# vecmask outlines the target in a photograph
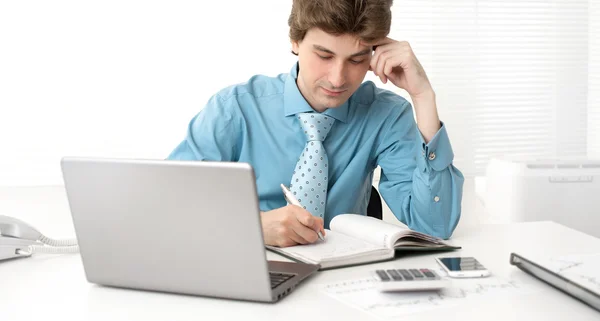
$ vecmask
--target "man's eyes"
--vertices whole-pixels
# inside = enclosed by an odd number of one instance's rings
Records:
[[[352,60],[351,58],[350,63],[357,65],[360,64],[366,60],[362,59],[364,60]],[[316,54],[323,60],[329,60],[333,58],[333,56],[324,56]]]

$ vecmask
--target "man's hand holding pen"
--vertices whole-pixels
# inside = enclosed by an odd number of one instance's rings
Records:
[[[301,244],[308,244],[313,243],[320,239],[324,240],[325,231],[323,219],[315,216],[302,207],[287,188],[281,184],[285,199],[290,203],[287,206],[266,212],[261,212],[261,219],[265,243],[272,246],[285,247]]]
[[[301,207],[294,205],[288,205],[277,209],[265,212],[261,212],[261,217],[264,240],[267,245],[282,247],[286,247],[301,244],[306,244],[313,243],[319,240],[318,231],[324,234],[324,223],[321,218],[313,216],[306,210]]]

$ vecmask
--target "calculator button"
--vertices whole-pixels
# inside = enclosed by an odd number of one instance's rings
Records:
[[[389,269],[391,270],[387,270],[388,274],[396,281],[401,281],[403,280],[399,273],[395,270]]]
[[[426,277],[431,278],[435,278],[435,274],[431,271],[427,269],[421,269],[421,271]]]
[[[440,278],[433,269],[423,268],[408,268],[406,269],[384,269],[374,270],[375,274],[374,276],[378,281],[376,287],[382,292],[396,292],[419,291],[436,291],[451,286],[451,282],[444,278]]]
[[[398,270],[404,278],[406,280],[411,280],[415,279],[413,277],[407,270],[403,269],[400,269]]]
[[[377,275],[380,277],[381,281],[388,281],[392,280],[390,278],[384,270],[376,270]]]
[[[411,269],[409,270],[412,275],[416,278],[422,278],[424,277],[423,274],[416,269]]]

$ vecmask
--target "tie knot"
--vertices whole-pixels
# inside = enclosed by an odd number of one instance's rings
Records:
[[[323,141],[327,136],[335,120],[335,119],[327,115],[320,114],[316,113],[301,113],[297,115],[297,116],[300,123],[303,129],[305,134],[308,141]]]

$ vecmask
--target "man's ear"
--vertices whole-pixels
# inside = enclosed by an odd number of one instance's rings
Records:
[[[292,53],[297,56],[299,52],[299,42],[297,41],[293,41],[293,40],[291,41],[292,47]]]

